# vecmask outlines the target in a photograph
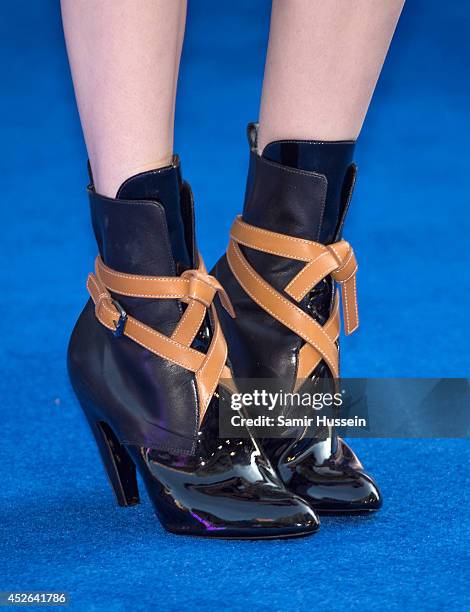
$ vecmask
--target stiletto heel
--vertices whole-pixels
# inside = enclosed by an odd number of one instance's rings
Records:
[[[121,445],[108,423],[96,421],[86,415],[97,444],[100,455],[106,472],[116,497],[119,506],[127,507],[139,504],[140,500],[136,475],[136,467],[125,447]]]

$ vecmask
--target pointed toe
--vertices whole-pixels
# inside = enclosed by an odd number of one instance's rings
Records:
[[[222,529],[215,526],[209,535],[229,539],[281,539],[299,537],[310,535],[316,532],[321,524],[317,514],[306,502],[290,494],[286,491],[283,497],[278,496],[277,499],[268,500],[264,493],[264,504],[258,505],[254,514],[247,519],[245,509],[241,509],[241,515],[238,517],[234,515],[231,521],[225,516]],[[208,526],[206,522],[204,529]]]
[[[288,494],[283,501],[283,504],[279,506],[268,506],[264,514],[256,518],[253,524],[253,532],[260,538],[264,537],[269,538],[280,537],[278,538],[298,537],[315,533],[321,525],[317,514],[306,502],[297,497]]]
[[[287,444],[281,452],[271,455],[272,464],[276,466],[282,480],[288,490],[304,499],[318,514],[344,514],[369,513],[379,510],[382,505],[382,497],[379,489],[373,478],[366,473],[360,461],[346,442],[338,437],[336,447],[333,451],[328,443],[305,440],[303,445],[298,445],[297,454],[292,452],[292,447]],[[268,450],[279,449],[278,442],[273,441]]]
[[[377,485],[371,477],[363,472],[338,473],[335,478],[323,483],[319,482],[312,483],[305,492],[305,499],[321,514],[350,514],[375,512],[382,507],[382,497]]]

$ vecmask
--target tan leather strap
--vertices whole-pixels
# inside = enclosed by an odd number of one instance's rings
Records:
[[[308,377],[321,360],[325,360],[334,378],[339,375],[337,340],[340,328],[338,295],[336,298],[333,310],[328,321],[322,326],[295,304],[268,284],[250,265],[240,249],[239,244],[260,251],[307,263],[284,289],[288,296],[299,303],[315,285],[330,274],[341,285],[345,334],[352,334],[359,325],[356,290],[356,279],[357,263],[351,246],[344,240],[326,246],[316,242],[297,238],[265,230],[248,224],[238,217],[233,224],[231,231],[231,239],[227,253],[227,260],[234,275],[242,287],[259,306],[305,341],[299,353],[297,380]]]
[[[87,287],[95,306],[95,314],[100,323],[115,333],[123,322],[122,334],[126,336],[153,353],[195,373],[200,405],[200,420],[202,420],[206,409],[221,378],[231,388],[231,371],[226,365],[227,347],[213,302],[214,296],[218,293],[224,306],[231,316],[235,316],[229,298],[217,279],[207,274],[201,256],[199,269],[186,271],[179,277],[158,277],[131,275],[118,272],[106,266],[99,256],[95,262],[95,273],[88,276]],[[126,314],[124,324],[119,306],[113,299],[111,293],[133,297],[140,297],[156,299],[177,299],[189,304],[170,338]],[[194,349],[190,346],[199,330],[209,308],[214,324],[213,336],[206,354]]]

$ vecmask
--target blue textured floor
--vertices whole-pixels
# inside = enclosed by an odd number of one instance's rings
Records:
[[[95,255],[85,196],[85,156],[63,48],[57,2],[51,1],[3,3],[0,35],[3,89],[1,104],[2,237],[0,321],[1,465],[0,514],[0,589],[61,589],[71,592],[73,607],[78,610],[217,609],[301,610],[463,610],[468,603],[468,488],[469,444],[464,441],[356,441],[355,448],[382,485],[385,501],[383,512],[372,518],[324,519],[320,533],[308,540],[250,543],[186,539],[163,533],[146,498],[141,506],[126,510],[115,507],[90,436],[68,385],[64,364],[67,337],[86,297],[84,281]],[[470,331],[468,321],[470,283],[468,245],[470,225],[468,181],[470,10],[466,1],[409,0],[356,152],[361,173],[347,232],[360,260],[361,332],[344,342],[344,375],[468,376]],[[268,21],[268,3],[263,1],[213,2],[192,2],[178,108],[177,147],[197,197],[200,241],[208,266],[225,247],[231,218],[240,209],[246,167],[245,122],[256,118]]]

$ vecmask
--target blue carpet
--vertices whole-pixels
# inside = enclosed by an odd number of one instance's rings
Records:
[[[469,447],[467,441],[356,440],[354,447],[381,484],[385,499],[384,511],[372,518],[325,518],[319,534],[307,540],[263,542],[222,542],[179,538],[162,531],[146,498],[139,508],[117,509],[66,377],[64,360],[67,338],[86,296],[84,281],[95,254],[84,191],[86,159],[63,46],[58,2],[2,3],[0,33],[3,94],[0,103],[2,122],[2,235],[0,323],[1,412],[0,589],[68,590],[75,610],[221,609],[298,610],[468,610],[468,525]],[[470,11],[467,1],[414,0],[406,7],[358,147],[359,182],[346,235],[354,245],[360,264],[360,333],[344,341],[343,372],[345,376],[468,376],[470,333],[468,311],[470,285],[468,243],[470,226],[468,178]],[[244,132],[246,121],[256,119],[268,26],[269,3],[245,0],[235,3],[207,1],[191,3],[178,106],[177,147],[196,194],[200,245],[209,266],[225,248],[231,218],[240,210],[247,160]]]

